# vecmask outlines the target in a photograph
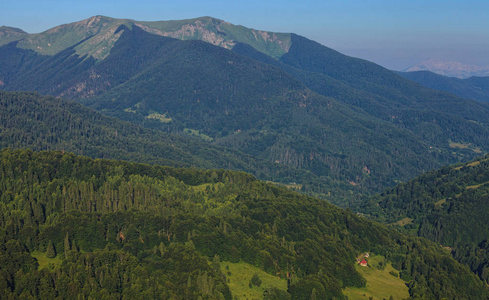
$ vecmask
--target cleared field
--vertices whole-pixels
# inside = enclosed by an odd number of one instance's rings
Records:
[[[400,226],[404,226],[408,224],[412,223],[413,219],[407,217],[405,218],[404,218],[392,224]]]
[[[388,272],[393,272],[398,273],[398,271],[394,269],[390,263],[385,264],[385,268],[381,270],[381,263],[384,264],[384,257],[379,255],[377,255],[368,257],[368,266],[366,267],[356,266],[357,271],[368,280],[365,288],[346,288],[343,293],[350,299],[368,299],[372,296],[372,299],[406,299],[409,297],[408,288],[405,281],[404,281]]]
[[[192,135],[200,138],[205,141],[212,141],[213,139],[213,138],[209,136],[199,132],[200,131],[188,128],[186,128],[182,131],[190,135]]]
[[[476,153],[482,153],[482,150],[478,147],[473,147],[472,144],[468,143],[467,144],[454,142],[450,141],[449,142],[449,147],[453,148],[464,149],[469,149]]]
[[[62,261],[61,257],[59,255],[53,258],[47,258],[45,254],[45,252],[35,251],[31,253],[32,256],[37,259],[39,266],[38,265],[38,270],[45,269],[43,268],[53,269],[61,265]]]
[[[166,114],[152,113],[144,117],[147,119],[152,119],[157,120],[163,123],[168,123],[172,121],[172,118],[166,116]]]
[[[469,186],[466,187],[467,191],[469,189],[475,189],[480,187],[481,186],[488,184],[489,182],[485,182],[480,184]]]
[[[274,287],[283,290],[287,290],[287,280],[273,276],[252,265],[244,263],[221,262],[221,271],[226,275],[230,289],[234,299],[244,300],[263,299],[263,293],[267,287]],[[250,288],[250,281],[254,274],[257,274],[262,282],[260,286],[254,286]]]

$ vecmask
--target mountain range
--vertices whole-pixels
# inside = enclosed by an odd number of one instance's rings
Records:
[[[309,191],[343,205],[349,199],[328,196],[347,187],[356,195],[368,194],[441,165],[475,157],[488,148],[489,125],[489,106],[423,87],[373,63],[347,56],[298,35],[273,33],[246,28],[208,17],[178,21],[142,22],[97,16],[78,22],[59,26],[39,34],[27,34],[20,30],[2,27],[0,37],[0,81],[4,90],[29,90],[78,101],[105,114],[171,133],[187,133],[219,146],[237,149],[246,154],[298,170],[304,170],[333,183],[309,185]],[[308,182],[297,182],[307,186]]]
[[[489,147],[489,104],[467,87],[469,81],[481,87],[484,79],[435,78],[432,73],[396,73],[362,59],[352,58],[296,34],[266,32],[235,25],[209,17],[176,21],[146,22],[98,16],[61,26],[34,35],[15,28],[0,26],[0,210],[0,298],[157,298],[222,299],[261,297],[265,299],[317,299],[363,297],[430,299],[488,299],[489,249],[484,225],[488,156],[480,157]],[[341,209],[324,201],[297,193],[290,189],[322,198],[351,209]],[[454,88],[446,92],[425,82],[443,83]],[[354,261],[369,260],[367,269]]]
[[[427,71],[414,71],[412,72],[399,72],[398,74],[403,77],[412,80],[430,88],[451,93],[462,98],[475,100],[483,102],[489,102],[489,77],[479,77],[475,76],[464,79],[443,76]]]

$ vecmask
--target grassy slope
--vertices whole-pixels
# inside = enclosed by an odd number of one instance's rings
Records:
[[[240,262],[242,263],[221,262],[221,272],[226,275],[230,289],[235,299],[247,299],[251,300],[256,299],[263,299],[263,293],[267,287],[274,287],[284,291],[287,290],[287,280],[276,277],[271,275],[256,267],[246,263]],[[257,274],[262,281],[262,283],[258,288],[257,286],[249,287],[249,283],[254,274]]]
[[[16,41],[28,35],[27,33],[20,29],[11,27],[4,26],[0,26],[0,46],[6,45],[7,44],[13,41]]]
[[[152,33],[168,36],[183,40],[198,39],[226,48],[232,48],[236,42],[240,42],[249,44],[259,51],[277,59],[289,50],[291,43],[291,35],[288,33],[276,33],[256,30],[242,26],[237,26],[224,21],[209,17],[202,17],[194,19],[171,21],[143,22],[135,21],[136,24],[143,25],[145,30]]]
[[[395,299],[405,299],[409,297],[408,287],[407,287],[405,282],[398,277],[396,277],[389,273],[392,271],[398,273],[398,271],[394,269],[390,263],[387,264],[383,270],[379,269],[379,262],[384,262],[384,257],[379,255],[377,255],[368,257],[368,266],[364,267],[356,265],[356,270],[366,278],[367,284],[365,288],[346,288],[344,292],[348,299],[369,299],[369,297],[373,297],[373,299],[389,299],[390,295]]]
[[[77,54],[81,56],[90,55],[98,59],[102,59],[107,55],[119,36],[115,34],[115,30],[122,24],[130,25],[131,23],[123,19],[116,19],[99,16],[95,16],[88,19],[68,24],[64,24],[53,28],[41,33],[28,35],[23,40],[19,42],[18,47],[25,49],[30,49],[42,54],[49,55],[54,55],[70,47],[76,46]]]

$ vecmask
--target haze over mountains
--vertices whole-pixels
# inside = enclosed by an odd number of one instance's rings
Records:
[[[416,65],[403,70],[405,72],[428,71],[441,75],[449,77],[454,77],[463,79],[475,76],[481,77],[485,76],[489,76],[489,67],[484,67],[460,63],[461,62],[450,61],[446,61],[435,59],[430,59],[420,63]]]

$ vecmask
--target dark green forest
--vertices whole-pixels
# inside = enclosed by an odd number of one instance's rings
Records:
[[[467,265],[487,283],[489,282],[489,251],[488,244],[489,230],[486,222],[489,211],[489,155],[468,163],[449,166],[433,171],[428,172],[406,183],[401,184],[379,195],[372,197],[363,210],[368,212],[377,219],[389,223],[393,223],[404,218],[409,218],[408,222],[402,226],[405,230],[434,241],[449,248],[456,259]]]
[[[0,92],[0,147],[29,148],[33,150],[62,150],[97,158],[121,159],[152,164],[161,164],[179,167],[222,168],[240,170],[252,173],[260,179],[284,183],[297,182],[312,193],[316,190],[329,188],[336,190],[339,196],[341,188],[328,178],[321,178],[305,170],[299,170],[245,154],[237,150],[210,145],[204,141],[181,134],[173,134],[147,129],[118,119],[105,116],[74,102],[27,92]]]
[[[409,286],[411,296],[417,298],[487,298],[489,294],[480,280],[459,264],[439,247],[424,239],[404,235],[322,201],[295,193],[287,189],[264,183],[245,173],[222,170],[181,169],[83,157],[57,151],[39,152],[3,149],[0,153],[0,279],[2,297],[25,298],[33,297],[46,298],[93,298],[97,297],[111,299],[155,298],[168,299],[177,298],[232,299],[225,277],[218,269],[219,261],[244,262],[257,266],[272,274],[292,274],[288,291],[293,299],[308,299],[314,287],[320,298],[344,298],[341,289],[346,286],[365,286],[365,280],[354,270],[355,256],[367,250],[383,255],[398,269]],[[62,260],[59,265],[39,269],[33,253],[40,253]]]

